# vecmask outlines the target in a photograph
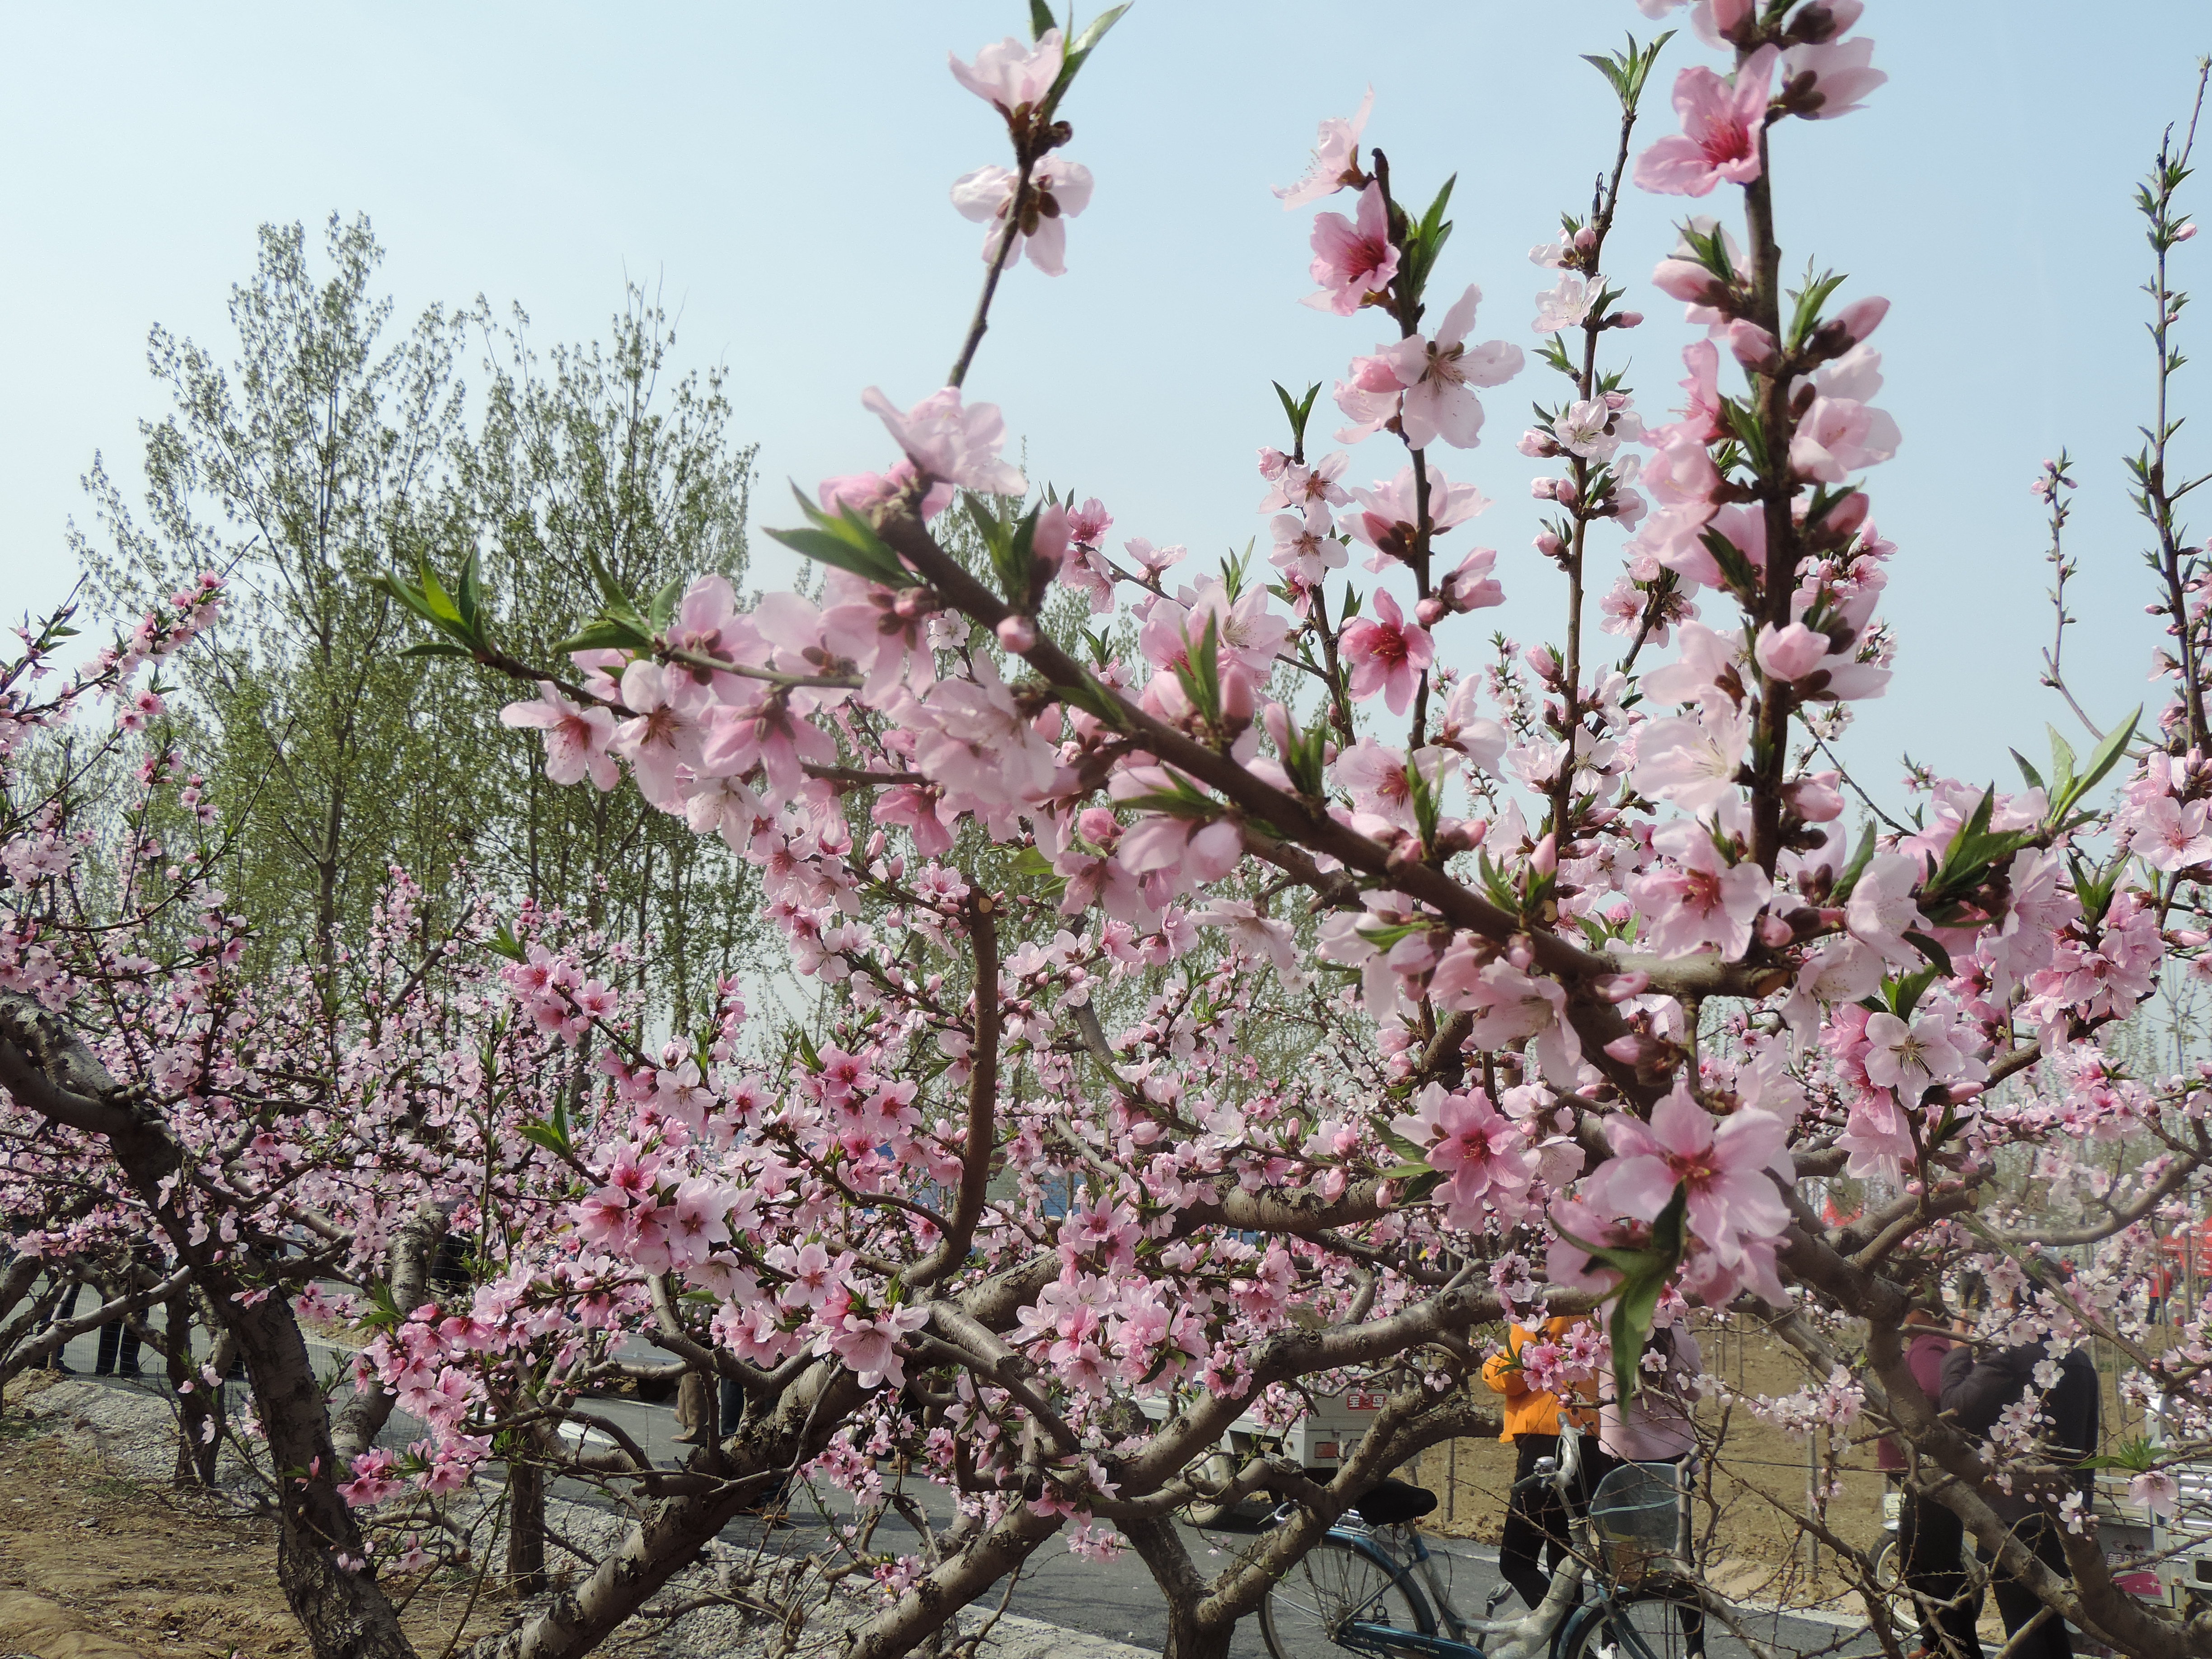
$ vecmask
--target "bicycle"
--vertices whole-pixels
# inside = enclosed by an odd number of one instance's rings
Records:
[[[1554,1571],[1542,1605],[1517,1619],[1491,1618],[1511,1587],[1493,1593],[1481,1619],[1468,1619],[1456,1608],[1416,1522],[1437,1505],[1433,1492],[1388,1480],[1368,1493],[1270,1590],[1259,1608],[1262,1637],[1273,1659],[1333,1659],[1341,1652],[1444,1659],[1686,1659],[1702,1654],[1702,1596],[1689,1583],[1677,1557],[1683,1489],[1674,1465],[1623,1464],[1601,1482],[1585,1512],[1572,1499],[1578,1464],[1577,1435],[1564,1437],[1560,1460],[1544,1458],[1513,1492],[1548,1481],[1560,1495],[1569,1516],[1571,1553]],[[1587,1567],[1601,1564],[1590,1600],[1581,1595]],[[1691,1636],[1691,1610],[1698,1609],[1698,1635]],[[1594,1525],[1601,1547],[1590,1547]]]

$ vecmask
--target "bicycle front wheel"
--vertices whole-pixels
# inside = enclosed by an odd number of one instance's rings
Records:
[[[1427,1636],[1434,1633],[1434,1619],[1419,1589],[1346,1541],[1328,1537],[1311,1550],[1270,1589],[1260,1608],[1261,1630],[1272,1659],[1334,1659],[1348,1647],[1370,1654],[1387,1646],[1393,1632]],[[1356,1626],[1359,1635],[1356,1644],[1343,1639]]]
[[[1584,1609],[1578,1622],[1570,1625],[1556,1653],[1559,1659],[1700,1659],[1705,1651],[1706,1617],[1694,1596],[1656,1589],[1618,1595]]]

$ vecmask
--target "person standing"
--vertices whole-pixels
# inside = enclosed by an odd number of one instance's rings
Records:
[[[2075,1347],[2060,1360],[2058,1378],[2047,1390],[2039,1387],[2033,1372],[2051,1357],[2046,1345],[2038,1341],[1982,1354],[1961,1343],[1943,1358],[1941,1406],[1964,1434],[1983,1440],[2008,1407],[2032,1399],[2046,1421],[2045,1456],[2054,1463],[2077,1464],[2095,1454],[2101,1432],[2098,1375],[2086,1351]],[[2032,1590],[1998,1565],[1992,1567],[1991,1583],[2008,1634],[2007,1659],[2069,1659],[2072,1648],[2068,1626],[2054,1613],[2023,1636],[2023,1629],[2045,1608]],[[2016,1486],[2013,1492],[1988,1491],[1984,1497],[2022,1546],[2061,1578],[2070,1577],[2054,1510],[2059,1492],[2025,1493]],[[2087,1506],[2094,1475],[2081,1472],[2068,1481]],[[1978,1645],[1966,1648],[1967,1659],[1978,1659]]]
[[[1688,1461],[1698,1446],[1693,1413],[1702,1369],[1701,1347],[1686,1325],[1671,1321],[1653,1325],[1639,1366],[1639,1387],[1627,1401],[1620,1401],[1607,1370],[1600,1391],[1600,1466],[1591,1468],[1592,1489],[1603,1471],[1621,1463],[1674,1465],[1683,1516],[1676,1550],[1686,1558],[1689,1480]],[[1686,1600],[1675,1602],[1686,1654],[1698,1659],[1704,1655],[1705,1614],[1698,1604]]]
[[[1570,1550],[1568,1517],[1558,1490],[1549,1482],[1537,1481],[1522,1488],[1518,1484],[1534,1474],[1541,1458],[1559,1456],[1563,1419],[1579,1430],[1591,1426],[1591,1413],[1579,1401],[1564,1404],[1556,1394],[1530,1386],[1522,1369],[1522,1351],[1533,1341],[1559,1342],[1578,1321],[1563,1316],[1547,1321],[1538,1334],[1510,1324],[1505,1350],[1491,1356],[1480,1371],[1486,1386],[1505,1399],[1501,1439],[1516,1447],[1515,1484],[1502,1530],[1499,1553],[1499,1572],[1533,1609],[1544,1601],[1551,1575]]]
[[[1963,1566],[1964,1523],[1953,1510],[1908,1486],[1903,1490],[1897,1540],[1900,1583],[1914,1601],[1923,1650],[1941,1659],[1982,1659],[1977,1631],[1983,1598],[1979,1587]],[[1954,1346],[1928,1310],[1916,1305],[1907,1312],[1905,1323],[1912,1328],[1905,1350],[1908,1369],[1933,1407],[1942,1399],[1942,1363]],[[1887,1473],[1900,1474],[1911,1465],[1904,1448],[1886,1434],[1877,1441],[1877,1466]]]

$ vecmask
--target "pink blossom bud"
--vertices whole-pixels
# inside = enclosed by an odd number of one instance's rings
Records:
[[[1863,491],[1854,491],[1832,507],[1820,522],[1823,532],[1839,539],[1856,533],[1867,520],[1870,509],[1869,499]]]
[[[1271,447],[1262,447],[1258,453],[1258,469],[1262,477],[1272,481],[1280,477],[1288,463],[1288,457],[1282,452]]]
[[[1516,444],[1519,453],[1533,459],[1548,459],[1560,453],[1555,436],[1550,432],[1541,429],[1532,429],[1523,433]]]
[[[1869,296],[1850,303],[1838,315],[1836,321],[1845,337],[1846,347],[1868,338],[1884,319],[1890,307],[1890,301],[1881,296]]]
[[[1732,38],[1754,14],[1756,0],[1712,0],[1711,15],[1714,29],[1723,38]]]
[[[1547,477],[1540,477],[1531,480],[1530,489],[1532,499],[1541,501],[1554,500],[1557,481]]]
[[[2178,243],[2191,240],[2197,234],[2197,228],[2192,221],[2185,222],[2172,233],[2172,240]]]
[[[1451,613],[1442,599],[1432,596],[1418,601],[1415,612],[1417,622],[1424,628],[1433,628]]]
[[[1770,912],[1761,916],[1757,925],[1758,936],[1761,943],[1772,949],[1778,949],[1790,943],[1795,934],[1789,923]]]
[[[880,829],[871,835],[866,846],[866,857],[872,862],[882,857],[887,842],[884,834]]]
[[[1539,552],[1547,557],[1558,558],[1566,552],[1566,544],[1563,539],[1549,530],[1538,534],[1534,539],[1534,545]]]
[[[1547,645],[1533,645],[1525,648],[1523,653],[1524,661],[1542,679],[1548,684],[1557,681],[1560,672],[1559,659]]]
[[[1264,731],[1279,754],[1287,754],[1291,746],[1291,723],[1287,709],[1280,702],[1270,702],[1261,713],[1260,718]]]
[[[1048,580],[1060,568],[1066,557],[1069,544],[1069,516],[1066,507],[1059,502],[1047,505],[1039,514],[1032,537],[1032,555],[1038,579]]]
[[[1572,239],[1572,245],[1579,252],[1588,252],[1597,246],[1598,238],[1594,228],[1585,226],[1576,232]]]
[[[1753,372],[1771,374],[1781,367],[1779,348],[1773,334],[1747,319],[1739,319],[1730,324],[1726,335],[1731,353],[1745,368]]]
[[[1530,856],[1530,866],[1539,876],[1547,876],[1555,872],[1557,866],[1557,848],[1555,834],[1547,833],[1538,842]],[[1516,962],[1515,966],[1525,968],[1526,963]]]
[[[1728,299],[1729,288],[1705,266],[1693,260],[1670,258],[1661,261],[1655,270],[1652,281],[1664,294],[1690,305],[1719,306]]]
[[[1593,983],[1593,988],[1601,1000],[1610,1003],[1619,1003],[1640,994],[1647,988],[1650,981],[1648,974],[1639,970],[1599,977]]]
[[[1121,826],[1112,810],[1103,807],[1091,807],[1081,812],[1077,820],[1078,833],[1085,841],[1100,848],[1109,848],[1117,842],[1121,832]]]
[[[1841,816],[1844,802],[1838,789],[1839,774],[1831,769],[1784,784],[1782,797],[1792,813],[1807,823],[1829,822]]]
[[[1977,1097],[1984,1091],[1985,1085],[1978,1082],[1961,1082],[1949,1085],[1944,1091],[1944,1097],[1951,1104],[1963,1104]]]
[[[1662,1044],[1656,1039],[1647,1035],[1631,1032],[1603,1045],[1606,1055],[1620,1063],[1633,1066],[1646,1066],[1659,1059],[1663,1051]]]
[[[1641,325],[1644,319],[1643,313],[1632,310],[1626,310],[1615,313],[1606,319],[1606,326],[1620,329],[1632,329]]]
[[[1770,623],[1761,629],[1754,653],[1760,665],[1775,679],[1790,683],[1811,674],[1829,654],[1829,643],[1826,636],[1813,631],[1801,623],[1793,623],[1779,631]]]
[[[1023,653],[1035,648],[1038,641],[1038,632],[1034,621],[1029,617],[1016,615],[1007,617],[998,624],[995,632],[999,643],[1012,653]]]
[[[1504,955],[1508,963],[1517,970],[1525,972],[1534,963],[1534,958],[1532,940],[1524,933],[1516,933],[1510,941]]]
[[[1925,1189],[1924,1183],[1917,1179],[1905,1182],[1905,1190],[1908,1195],[1917,1197],[1923,1194]]]
[[[1251,722],[1257,705],[1257,685],[1251,672],[1236,659],[1224,657],[1220,663],[1220,707],[1224,721],[1240,729]]]
[[[2171,931],[2166,936],[2168,942],[2177,949],[2193,949],[2204,945],[2212,935],[2200,930],[2188,929]]]

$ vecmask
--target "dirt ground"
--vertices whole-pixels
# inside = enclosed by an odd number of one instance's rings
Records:
[[[1705,1401],[1699,1417],[1707,1432],[1721,1437],[1708,1498],[1702,1488],[1692,1515],[1705,1544],[1707,1571],[1716,1586],[1741,1599],[1771,1600],[1800,1606],[1831,1603],[1845,1592],[1847,1582],[1832,1550],[1819,1549],[1809,1564],[1796,1516],[1805,1513],[1811,1480],[1806,1443],[1764,1423],[1729,1395],[1778,1398],[1804,1388],[1808,1379],[1803,1362],[1782,1342],[1761,1332],[1700,1328],[1697,1330],[1707,1371],[1728,1386],[1721,1399]],[[1495,1440],[1462,1440],[1431,1449],[1419,1463],[1419,1482],[1438,1492],[1442,1501],[1430,1524],[1446,1534],[1496,1544],[1515,1466],[1512,1446]],[[1823,1435],[1815,1449],[1824,1482],[1832,1471],[1835,1483],[1820,1510],[1825,1524],[1844,1543],[1869,1554],[1882,1543],[1881,1501],[1886,1484],[1877,1469],[1872,1430],[1862,1423],[1830,1444]],[[2110,1353],[2097,1354],[2104,1395],[2103,1428],[2106,1443],[2143,1431],[2140,1417],[2121,1412],[2115,1387],[2118,1367]]]
[[[11,1388],[10,1415],[0,1419],[0,1659],[304,1659],[310,1650],[276,1584],[275,1526],[221,1498],[120,1474],[103,1459],[66,1444],[55,1425],[13,1414],[14,1405],[40,1390],[35,1380]],[[423,1583],[404,1618],[410,1634],[424,1653],[439,1653],[458,1622],[469,1585]],[[489,1620],[478,1618],[471,1634],[492,1628]]]

